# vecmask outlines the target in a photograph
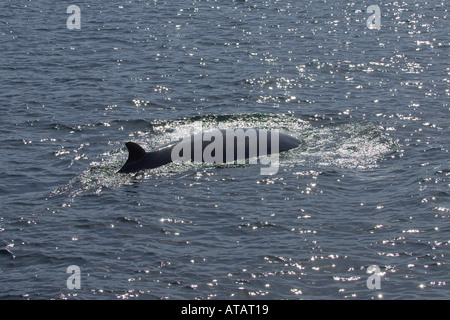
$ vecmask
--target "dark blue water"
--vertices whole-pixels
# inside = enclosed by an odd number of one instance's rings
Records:
[[[449,197],[449,5],[444,1],[353,1],[82,1],[80,30],[69,30],[66,25],[68,1],[4,1],[0,3],[0,241],[0,299],[22,299],[401,299],[450,298],[449,281],[450,210]],[[247,127],[278,129],[305,141],[303,145],[282,155],[277,175],[261,176],[261,165],[219,166],[195,164],[172,164],[139,174],[121,175],[116,173],[128,156],[123,143],[134,140],[149,150],[199,129]],[[380,30],[367,28],[367,6],[380,5]],[[72,265],[80,267],[80,290],[67,288],[67,268]],[[370,265],[379,266],[379,289],[367,288]]]

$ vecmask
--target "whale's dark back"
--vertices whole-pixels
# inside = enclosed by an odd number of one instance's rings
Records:
[[[269,130],[253,129],[231,129],[227,130],[223,129],[203,133],[202,138],[202,161],[207,162],[208,156],[215,157],[217,151],[213,148],[208,148],[214,141],[212,137],[204,136],[216,132],[218,137],[222,139],[221,143],[216,146],[222,145],[222,155],[217,162],[222,163],[255,157],[263,156],[286,151],[298,147],[301,143],[301,141],[289,135]],[[200,137],[200,135],[193,135],[191,141],[191,151],[190,160],[195,160],[195,137]],[[272,143],[272,139],[276,141],[279,143]]]
[[[155,168],[177,160],[220,163],[224,163],[287,151],[297,147],[301,144],[301,141],[291,136],[271,130],[255,129],[224,129],[222,130],[214,130],[186,137],[159,150],[146,153],[142,147],[135,143],[131,142],[126,143],[129,153],[128,160],[118,172],[133,172],[148,169]]]

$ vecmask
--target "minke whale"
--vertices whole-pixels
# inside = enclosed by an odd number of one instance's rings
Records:
[[[121,173],[130,173],[148,169],[156,168],[172,162],[178,162],[189,161],[222,164],[234,162],[241,163],[245,163],[246,159],[251,159],[250,163],[256,163],[258,158],[261,164],[270,164],[271,169],[267,168],[261,168],[261,174],[273,174],[277,172],[278,168],[278,153],[286,151],[297,147],[302,143],[298,139],[287,134],[281,133],[277,130],[257,129],[240,129],[218,129],[194,134],[176,141],[168,144],[155,151],[147,152],[139,145],[133,142],[127,142],[126,145],[129,153],[127,161],[118,172]]]

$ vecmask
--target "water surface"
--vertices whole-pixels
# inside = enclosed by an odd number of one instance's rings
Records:
[[[448,299],[449,256],[449,44],[448,7],[444,1],[380,2],[381,29],[367,29],[369,2],[309,1],[89,1],[81,3],[81,30],[69,30],[66,26],[68,2],[28,1],[3,1],[0,5],[0,140],[2,181],[0,187],[0,299]],[[194,164],[174,164],[137,174],[121,175],[116,173],[128,156],[123,143],[134,140],[149,150],[195,131],[200,125],[203,129],[246,127],[277,129],[303,140],[304,145],[281,155],[278,174],[262,177],[260,165],[222,166]],[[69,290],[66,285],[69,265],[80,266],[81,289]],[[369,289],[366,284],[371,264],[381,268],[381,289]]]

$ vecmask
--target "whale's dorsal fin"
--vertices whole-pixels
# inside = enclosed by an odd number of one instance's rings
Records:
[[[132,162],[136,161],[140,159],[146,155],[146,151],[140,146],[136,143],[132,142],[128,142],[127,141],[126,146],[129,152],[128,160],[127,160],[126,164]]]

